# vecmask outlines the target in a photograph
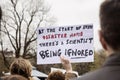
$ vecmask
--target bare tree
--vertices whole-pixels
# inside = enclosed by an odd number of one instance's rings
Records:
[[[51,18],[48,14],[48,13],[50,9],[49,7],[45,6],[44,1],[45,0],[9,0],[7,5],[9,6],[5,8],[3,18],[2,25],[3,29],[2,31],[6,36],[7,34],[8,40],[9,40],[11,45],[15,52],[15,55],[17,58],[21,56],[25,58],[28,53],[30,53],[30,50],[34,50],[35,49],[34,47],[36,46],[32,46],[32,47],[30,46],[34,44],[32,43],[37,43],[35,42],[37,38],[36,35],[36,31],[38,27],[48,25],[46,26],[50,25],[55,22],[55,20]],[[50,20],[51,19],[53,20]]]

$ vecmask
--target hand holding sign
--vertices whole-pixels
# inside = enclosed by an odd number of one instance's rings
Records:
[[[63,56],[60,56],[61,62],[67,73],[68,72],[72,72],[72,66],[69,60]]]

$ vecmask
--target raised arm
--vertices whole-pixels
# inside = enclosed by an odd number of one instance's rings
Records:
[[[68,59],[62,56],[60,56],[61,60],[61,62],[66,71],[65,76],[65,80],[69,80],[77,77],[79,76],[77,74],[73,72],[71,63],[70,62]]]

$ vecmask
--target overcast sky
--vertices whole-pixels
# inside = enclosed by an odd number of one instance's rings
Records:
[[[100,49],[102,48],[99,42],[98,34],[99,26],[100,26],[99,23],[99,10],[100,4],[104,1],[102,0],[46,0],[46,1],[50,6],[51,4],[51,14],[55,16],[57,19],[57,23],[54,25],[60,25],[58,26],[64,25],[62,26],[67,25],[72,25],[87,24],[92,23],[94,26],[94,45],[95,49]]]

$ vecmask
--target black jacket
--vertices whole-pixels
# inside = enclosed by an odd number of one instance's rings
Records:
[[[101,68],[97,70],[86,74],[76,79],[77,80],[120,80],[120,53],[115,53],[111,55],[110,55],[107,59],[104,64]]]

